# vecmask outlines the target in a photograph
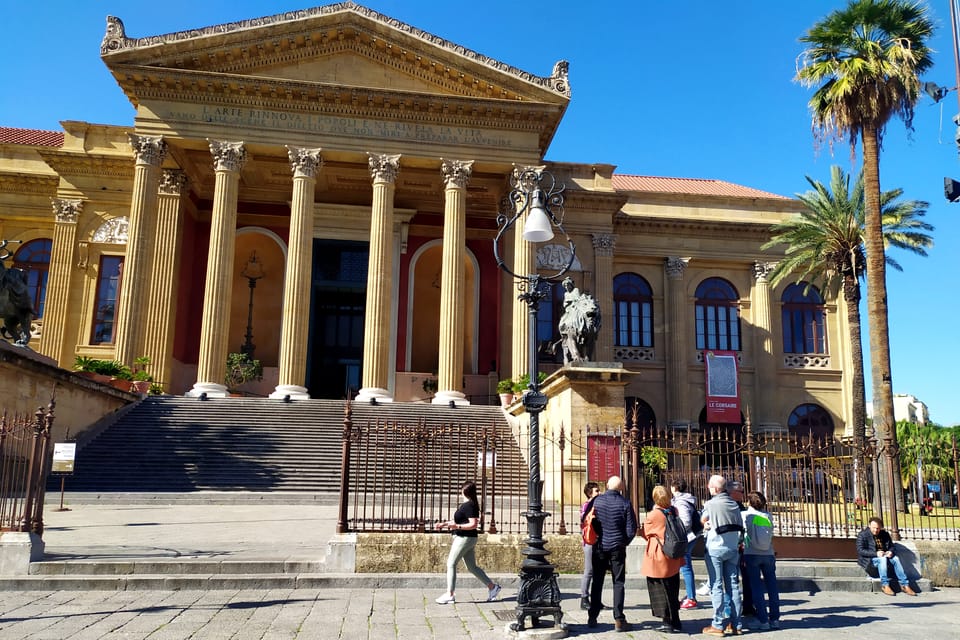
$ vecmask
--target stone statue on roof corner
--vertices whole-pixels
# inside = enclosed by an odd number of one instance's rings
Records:
[[[561,338],[558,344],[562,347],[564,362],[567,366],[589,361],[593,358],[594,349],[601,322],[600,309],[595,299],[591,295],[582,293],[575,287],[572,279],[568,277],[563,280],[562,284],[565,290],[563,302],[563,311],[558,324],[559,331]]]
[[[4,323],[0,327],[0,334],[4,338],[14,341],[15,346],[27,346],[31,336],[31,322],[34,316],[34,312],[29,294],[27,274],[24,270],[16,268],[7,268],[3,262],[13,256],[6,248],[10,241],[3,239],[0,243],[0,320]]]

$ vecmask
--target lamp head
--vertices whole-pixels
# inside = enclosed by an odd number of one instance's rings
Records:
[[[551,221],[544,204],[544,195],[542,190],[538,188],[533,193],[531,197],[531,205],[524,224],[524,229],[522,235],[525,240],[532,243],[537,243],[549,241],[554,237]]]

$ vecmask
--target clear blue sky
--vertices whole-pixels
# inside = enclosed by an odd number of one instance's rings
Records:
[[[632,0],[597,2],[486,0],[456,3],[401,0],[368,0],[364,6],[537,75],[549,75],[557,59],[569,60],[573,101],[547,155],[549,160],[614,163],[620,173],[720,179],[788,196],[806,190],[805,174],[826,183],[832,163],[857,172],[847,145],[816,150],[806,106],[811,92],[792,81],[801,47],[797,39],[816,21],[846,2],[821,0],[779,2],[762,0],[643,2]],[[135,112],[98,57],[107,14],[120,16],[130,37],[161,34],[315,6],[316,0],[169,0],[158,3],[86,0],[6,3],[0,33],[3,87],[0,93],[0,126],[57,130],[62,119],[131,126]],[[960,204],[946,203],[941,186],[944,175],[960,179],[953,115],[959,110],[955,91],[939,106],[926,98],[919,104],[911,136],[898,120],[888,127],[881,162],[881,188],[903,187],[906,197],[931,202],[927,220],[935,225],[936,245],[928,258],[896,255],[905,272],[887,271],[894,391],[914,395],[928,404],[933,421],[947,425],[960,424],[959,386],[951,373],[960,366],[960,296],[952,288],[960,266]],[[949,0],[935,0],[928,4],[940,27],[933,42],[935,66],[926,79],[952,88],[956,84],[949,24]]]

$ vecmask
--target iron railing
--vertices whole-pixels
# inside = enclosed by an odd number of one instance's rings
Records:
[[[45,497],[45,480],[50,468],[50,439],[54,416],[55,399],[51,399],[47,409],[39,408],[32,418],[20,414],[10,417],[5,411],[0,418],[0,531],[30,532],[42,536],[44,527],[43,516]]]

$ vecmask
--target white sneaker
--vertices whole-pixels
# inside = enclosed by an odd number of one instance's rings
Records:
[[[446,604],[450,604],[455,603],[455,596],[451,594],[447,593],[435,599],[436,603],[441,605]]]
[[[494,601],[499,595],[502,589],[500,585],[496,584],[491,588],[489,589],[487,601],[490,602]]]
[[[704,582],[696,591],[696,595],[705,596],[710,595],[711,591],[709,582]]]

